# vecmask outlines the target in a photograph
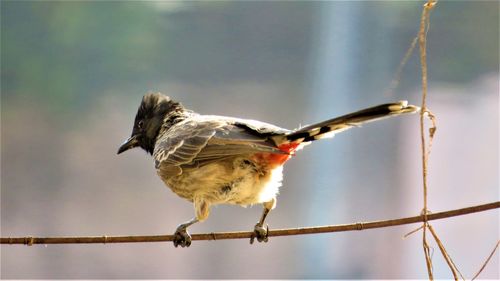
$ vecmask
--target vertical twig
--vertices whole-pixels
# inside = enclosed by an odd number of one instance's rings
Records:
[[[422,212],[424,217],[423,228],[423,248],[425,256],[428,274],[430,280],[434,280],[432,269],[432,262],[430,256],[428,242],[427,244],[426,232],[428,224],[428,220],[427,215],[428,215],[427,192],[427,172],[428,154],[426,144],[424,129],[424,117],[428,111],[426,106],[427,88],[427,75],[426,52],[426,37],[429,24],[428,18],[430,10],[431,10],[437,2],[433,0],[429,0],[424,6],[421,18],[420,28],[418,36],[419,41],[421,66],[422,72],[422,101],[420,117],[421,151],[422,149],[422,164],[423,186],[423,198],[424,204]]]
[[[427,83],[426,45],[426,38],[429,27],[429,13],[438,1],[436,0],[429,0],[424,5],[422,13],[418,38],[420,50],[420,56],[422,75],[422,100],[420,116],[420,129],[421,139],[422,161],[423,189],[423,208],[422,212],[423,218],[423,224],[421,228],[423,229],[423,248],[425,256],[429,279],[433,281],[432,262],[426,236],[427,229],[429,229],[452,273],[455,280],[458,280],[458,273],[463,280],[465,279],[453,261],[433,228],[428,222],[428,204],[427,200],[428,186],[427,175],[428,177],[428,160],[433,138],[436,131],[436,121],[435,117],[428,109],[426,105],[427,91],[428,86]],[[426,115],[433,124],[429,129],[429,141],[427,146],[426,139],[424,130],[425,126],[424,121]],[[499,240],[496,246],[479,271],[472,279],[473,281],[480,274],[487,264],[500,244]]]

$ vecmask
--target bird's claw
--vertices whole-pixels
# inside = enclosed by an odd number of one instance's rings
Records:
[[[175,247],[178,247],[179,245],[184,248],[185,247],[189,247],[191,244],[191,237],[189,233],[187,232],[186,227],[181,225],[177,228],[175,233],[174,234],[173,242]]]
[[[268,236],[269,228],[267,224],[266,225],[265,227],[257,223],[254,228],[254,231],[252,235],[250,240],[250,244],[254,244],[253,243],[256,237],[258,242],[268,242]]]

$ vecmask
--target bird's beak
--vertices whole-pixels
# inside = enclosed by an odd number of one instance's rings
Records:
[[[118,150],[117,154],[119,154],[130,149],[138,146],[139,144],[139,143],[137,139],[138,136],[137,135],[133,135],[124,142],[121,145]]]

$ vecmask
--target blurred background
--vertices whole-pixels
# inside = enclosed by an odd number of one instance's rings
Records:
[[[423,1],[289,2],[187,2],[1,1],[1,236],[146,235],[172,234],[178,224],[193,217],[193,205],[172,193],[157,177],[151,157],[138,149],[116,156],[117,147],[130,134],[136,110],[144,92],[161,91],[197,112],[257,119],[291,129],[376,104],[405,99],[420,105],[420,68],[417,48],[402,71],[397,89],[390,86],[402,58],[418,31]],[[402,240],[402,236],[419,226],[408,225],[391,228],[330,234],[271,238],[267,244],[250,245],[246,240],[216,241],[195,241],[189,249],[175,249],[171,243],[96,245],[1,246],[1,277],[11,279],[214,278],[250,279],[269,278],[421,279],[427,277],[420,232]],[[440,1],[432,13],[428,40],[429,88],[428,106],[437,117],[438,127],[429,164],[429,209],[436,212],[499,200],[499,3],[495,1]],[[418,215],[423,207],[418,114],[369,124],[307,147],[287,164],[278,204],[267,220],[271,229],[348,223]],[[431,222],[464,277],[471,278],[479,269],[499,238],[499,210]],[[191,233],[251,230],[261,214],[261,207],[215,206],[208,221],[191,227]],[[436,244],[432,243],[435,278],[452,278]],[[498,252],[480,278],[499,279]]]

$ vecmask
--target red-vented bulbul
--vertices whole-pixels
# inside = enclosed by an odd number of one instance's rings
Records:
[[[282,171],[284,163],[292,157],[294,153],[313,141],[332,136],[337,133],[364,123],[392,116],[417,112],[419,108],[402,101],[375,106],[315,124],[292,130],[285,129],[259,121],[212,115],[201,115],[186,109],[182,105],[159,93],[149,93],[144,96],[137,112],[131,136],[119,147],[118,154],[135,147],[140,147],[153,156],[158,175],[171,190],[181,197],[193,202],[196,216],[191,220],[178,226],[175,233],[174,245],[185,247],[191,245],[191,238],[186,228],[199,221],[203,221],[209,216],[210,206],[218,204],[235,204],[243,206],[262,203],[264,207],[263,214],[254,228],[254,235],[251,240],[267,241],[267,228],[263,225],[268,212],[276,206],[276,199],[282,180]]]

